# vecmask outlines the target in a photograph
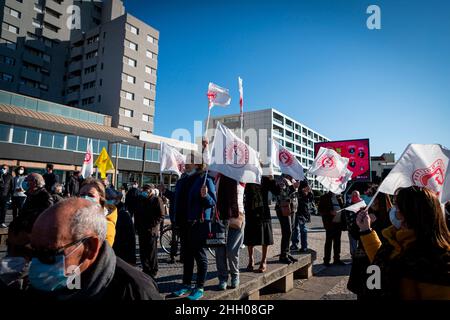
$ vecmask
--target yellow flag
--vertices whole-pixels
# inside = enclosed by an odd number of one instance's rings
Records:
[[[104,146],[94,165],[98,168],[98,170],[101,174],[102,179],[106,178],[106,172],[110,170],[114,170],[114,167],[112,162]]]

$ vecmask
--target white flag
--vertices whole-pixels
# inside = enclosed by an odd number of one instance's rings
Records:
[[[85,179],[89,177],[93,174],[93,155],[92,150],[93,148],[92,143],[92,139],[88,139],[87,148],[82,168],[81,174]]]
[[[182,154],[177,150],[173,147],[164,142],[161,142],[160,168],[160,172],[167,172],[177,174],[179,177],[184,172],[185,168],[186,160],[186,156]]]
[[[207,94],[209,102],[209,108],[211,109],[214,105],[221,106],[227,106],[230,104],[231,100],[230,93],[229,95],[229,90],[221,87],[215,84],[210,82],[208,88],[208,92]]]
[[[309,169],[308,173],[313,175],[332,178],[341,178],[347,173],[345,170],[347,167],[349,159],[341,156],[334,150],[321,147],[313,163]]]
[[[279,144],[279,143],[272,139],[272,144],[271,155],[272,163],[273,167],[279,168],[282,173],[290,175],[293,178],[298,181],[301,181],[305,179],[303,168],[297,158],[290,152],[285,148]]]
[[[244,104],[243,97],[243,82],[242,78],[238,77],[238,83],[240,98],[239,102],[240,104],[240,110],[241,116],[243,113],[243,102]]]
[[[240,139],[230,130],[219,122],[218,121],[214,136],[214,140],[211,152],[211,161],[209,166],[209,170],[218,172],[230,178],[243,183],[255,183],[260,184],[262,175],[262,170],[259,159],[259,153],[252,148]]]
[[[316,179],[318,181],[327,189],[336,194],[340,194],[346,190],[347,184],[351,179],[353,172],[347,168],[346,167],[344,172],[340,177],[336,178],[321,176],[317,176]]]
[[[444,149],[441,145],[435,144],[410,144],[406,149],[394,167],[379,187],[378,191],[388,194],[394,194],[397,189],[403,187],[408,187],[414,185],[422,187],[426,187],[438,193],[441,203],[445,203],[450,200],[450,187],[449,168],[450,150]]]
[[[343,209],[341,211],[345,210],[354,212],[355,213],[356,213],[362,208],[366,207],[367,205],[364,200],[361,200],[361,201]]]

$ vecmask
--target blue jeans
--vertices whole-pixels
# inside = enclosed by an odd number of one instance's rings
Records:
[[[226,246],[222,246],[215,249],[216,257],[216,263],[218,274],[219,281],[228,281],[229,274],[231,274],[231,280],[239,280],[239,250],[243,243],[244,237],[244,226],[240,229],[228,228],[228,220],[223,220],[224,225],[226,226],[227,234],[227,242]]]
[[[294,223],[292,236],[291,239],[292,245],[297,246],[298,248],[298,243],[301,242],[301,247],[302,249],[306,249],[308,248],[307,241],[307,230],[306,223],[300,220],[298,214],[296,214]]]

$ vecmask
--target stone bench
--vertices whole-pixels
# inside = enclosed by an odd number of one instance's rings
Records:
[[[260,295],[260,290],[269,287],[279,292],[285,293],[293,289],[294,279],[306,279],[312,276],[312,264],[315,257],[315,252],[304,254],[294,255],[299,261],[288,265],[279,263],[276,259],[268,260],[267,269],[266,273],[244,272],[240,273],[240,286],[235,289],[228,289],[224,291],[218,291],[206,290],[203,300],[239,300],[243,299],[254,300],[258,300]],[[217,282],[216,278],[214,281]]]

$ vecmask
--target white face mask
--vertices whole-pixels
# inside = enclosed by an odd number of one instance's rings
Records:
[[[24,169],[23,171],[22,169],[18,171],[20,175],[24,174]]]
[[[2,170],[2,174],[5,174],[9,171],[7,169],[3,168],[2,168],[1,172]]]
[[[396,207],[392,207],[390,210],[389,215],[391,223],[393,224],[396,229],[400,229],[401,227],[402,222],[397,217],[397,211]]]

